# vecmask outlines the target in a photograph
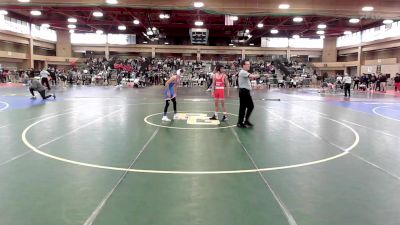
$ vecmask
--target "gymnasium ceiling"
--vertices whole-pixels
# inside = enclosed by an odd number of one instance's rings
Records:
[[[316,33],[318,24],[326,24],[325,36],[340,36],[345,31],[357,31],[381,25],[384,19],[399,19],[400,1],[392,0],[352,0],[304,0],[300,1],[266,0],[204,0],[204,8],[194,8],[193,1],[181,0],[118,0],[118,4],[114,5],[105,4],[105,0],[32,0],[28,3],[21,3],[16,0],[1,0],[0,8],[8,11],[10,17],[21,19],[39,25],[45,23],[50,24],[53,29],[67,30],[67,18],[74,17],[78,19],[76,32],[86,32],[101,29],[107,33],[136,33],[139,37],[149,27],[156,27],[170,39],[188,38],[190,28],[195,28],[194,23],[198,19],[204,22],[203,28],[209,29],[210,40],[216,39],[227,40],[233,39],[237,36],[237,32],[249,29],[252,36],[251,42],[259,42],[260,37],[264,36],[283,37],[290,37],[295,34],[305,37],[318,38]],[[239,17],[238,21],[234,21],[233,26],[225,26],[225,15],[234,15]],[[42,16],[30,16],[30,10],[42,10]],[[91,14],[97,10],[104,12],[103,18],[96,18]],[[371,6],[375,9],[370,12],[365,12],[360,9],[364,6]],[[290,4],[290,9],[279,9],[278,6],[282,3]],[[295,16],[303,17],[303,22],[297,23],[292,21]],[[349,18],[358,18],[361,22],[354,24],[349,22]],[[159,19],[161,13],[170,15],[170,19]],[[127,31],[121,31],[116,28],[120,25],[126,25]],[[270,29],[279,29],[279,34],[271,34]],[[131,22],[137,18],[141,24],[135,25]],[[257,23],[264,23],[264,28],[258,28]]]

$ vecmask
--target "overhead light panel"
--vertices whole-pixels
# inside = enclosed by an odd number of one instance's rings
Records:
[[[325,39],[325,36],[324,35],[320,35],[320,39]]]
[[[390,24],[391,24],[395,21],[388,19],[387,20],[383,20],[383,24],[387,24],[385,25]]]
[[[136,19],[132,21],[134,22],[133,23],[136,25],[137,25],[141,22],[140,21]]]
[[[147,41],[143,41],[143,44],[147,44],[148,42]]]
[[[319,24],[318,27],[318,29],[326,29],[327,27],[327,25],[325,24]]]
[[[158,29],[156,27],[152,27],[152,31],[156,31]]]
[[[257,24],[258,29],[259,28],[263,28],[264,25],[262,23],[258,23],[260,24]]]
[[[349,20],[349,22],[355,24],[355,23],[359,23],[360,21],[361,20],[357,18],[353,18]]]
[[[280,32],[276,29],[271,29],[270,32],[272,34],[277,34]]]
[[[301,37],[298,35],[293,35],[292,38],[295,39],[299,39]]]
[[[50,28],[50,25],[45,23],[46,24],[42,24],[41,27],[46,28]]]
[[[0,15],[7,15],[8,13],[8,11],[4,10],[0,10]]]
[[[148,33],[146,34],[150,36],[154,34],[152,30],[150,29],[146,32]]]
[[[252,34],[251,36],[249,33],[248,38],[252,38]]]
[[[104,14],[103,13],[99,11],[95,11],[94,13],[93,11],[93,16],[96,17],[103,17]]]
[[[69,33],[75,33],[75,30],[71,29],[70,31],[69,29]]]
[[[167,42],[165,42],[165,45],[169,45],[169,43]]]
[[[344,31],[344,35],[351,35],[353,33],[350,31]]]
[[[279,7],[279,9],[289,9],[290,7],[290,5],[288,4],[280,4]]]
[[[303,20],[303,18],[301,17],[294,17],[293,20],[295,22],[302,22]]]
[[[161,19],[169,19],[170,17],[170,15],[168,14],[160,14],[159,17]]]
[[[362,11],[367,12],[373,11],[374,9],[374,7],[370,6],[366,6],[362,8]]]
[[[76,23],[77,21],[77,19],[75,18],[68,18],[68,20],[66,20],[70,23]]]
[[[199,8],[204,7],[204,3],[202,2],[194,2],[194,7]]]
[[[42,15],[41,11],[35,10],[33,10],[29,13],[34,16],[38,16]]]
[[[247,29],[246,28],[245,33],[250,33],[250,31],[251,30]]]
[[[118,0],[106,0],[106,3],[112,5],[118,4]]]
[[[325,31],[321,30],[319,30],[316,32],[318,35],[322,35],[325,34]]]
[[[18,2],[26,3],[30,2],[30,0],[18,0]]]
[[[254,46],[254,43],[251,43],[248,45],[253,46]]]
[[[119,30],[123,31],[127,29],[125,25],[120,25],[119,27],[118,25],[118,30]]]
[[[97,29],[96,34],[101,35],[104,33],[103,30],[98,30]]]
[[[67,27],[70,29],[75,29],[76,27],[77,26],[73,24],[69,24]]]
[[[231,20],[236,21],[239,19],[238,16],[231,16]]]
[[[203,26],[204,24],[204,22],[202,21],[195,21],[195,25],[198,26]]]

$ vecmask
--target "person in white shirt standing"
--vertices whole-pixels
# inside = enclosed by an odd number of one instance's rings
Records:
[[[352,81],[352,80],[348,73],[345,73],[345,75],[343,79],[344,87],[345,97],[347,97],[347,92],[349,97],[350,97],[350,92]]]
[[[51,90],[49,83],[48,76],[49,78],[50,74],[44,67],[43,70],[40,72],[41,82],[42,85],[47,85],[45,86],[49,89],[47,90]]]

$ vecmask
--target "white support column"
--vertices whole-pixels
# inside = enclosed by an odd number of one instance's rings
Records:
[[[152,47],[152,58],[155,58],[156,56],[155,47]]]
[[[362,48],[361,44],[358,48],[358,53],[357,68],[357,75],[360,76],[361,74],[361,63],[362,59],[361,61],[362,57]]]
[[[105,48],[105,58],[108,60],[110,57],[109,45],[110,44],[106,43]]]
[[[197,49],[197,60],[200,61],[201,60],[201,56],[200,49]]]
[[[245,60],[245,49],[242,49],[241,52],[241,56],[242,60]]]

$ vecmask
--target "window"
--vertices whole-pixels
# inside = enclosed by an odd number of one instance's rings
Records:
[[[2,15],[0,15],[0,29],[5,30],[6,30],[23,34],[30,34],[30,30],[29,23],[19,20],[15,19]]]
[[[31,27],[31,34],[33,37],[37,37],[45,40],[54,41],[54,42],[57,41],[57,35],[55,30],[54,32],[54,30],[32,24]]]
[[[71,43],[74,44],[106,44],[107,42],[107,35],[105,34],[101,34],[101,35],[94,33],[72,33],[71,36]]]
[[[323,39],[317,38],[319,39],[303,38],[299,38],[297,39],[289,39],[289,47],[296,48],[313,48],[322,49],[323,47]]]
[[[108,34],[107,38],[108,40],[106,41],[110,44],[126,45],[129,44],[136,44],[136,35],[132,34]]]

